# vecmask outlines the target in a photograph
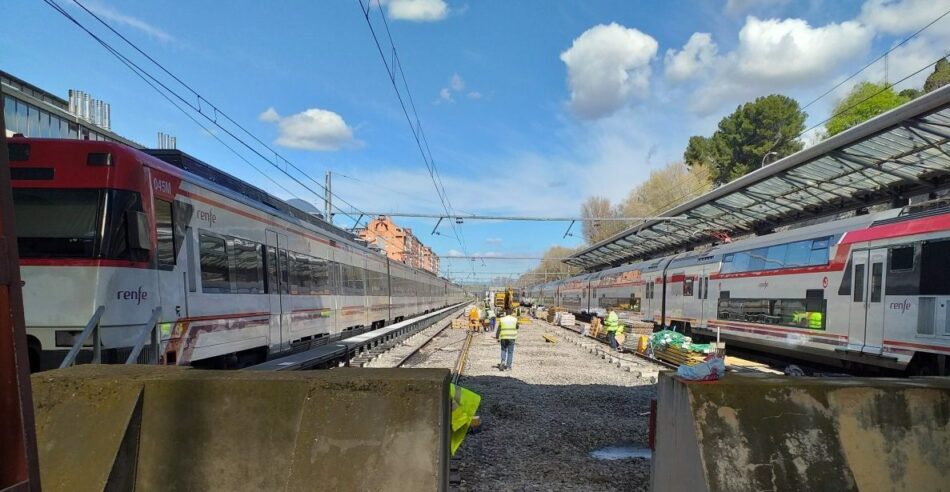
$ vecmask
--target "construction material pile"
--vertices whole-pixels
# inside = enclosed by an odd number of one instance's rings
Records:
[[[576,323],[575,315],[567,312],[560,312],[555,314],[554,324],[564,327],[574,327]]]
[[[703,344],[693,343],[690,337],[671,330],[663,330],[651,335],[649,343],[654,356],[659,359],[677,365],[694,365],[703,362],[707,354],[715,353],[715,346],[711,344]]]
[[[630,352],[636,352],[645,353],[649,345],[649,340],[653,333],[654,326],[651,322],[633,321],[624,321],[624,335],[623,350]]]

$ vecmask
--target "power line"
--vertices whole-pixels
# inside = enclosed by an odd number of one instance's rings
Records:
[[[261,140],[178,77],[80,2],[79,0],[71,0],[87,13],[194,95],[197,99],[197,104],[190,102],[90,30],[53,0],[42,0],[48,5],[79,27],[140,77],[151,79],[155,84],[149,83],[151,87],[168,99],[168,95],[157,87],[156,84],[224,132],[304,188],[317,196],[321,196],[278,164],[281,160],[327,193],[326,188],[301,169]],[[224,118],[276,156],[273,161],[218,122],[218,117]],[[202,101],[213,111],[213,117],[203,112]],[[354,209],[359,209],[337,195],[329,194]],[[183,108],[175,103],[175,107],[187,115]],[[353,218],[341,209],[337,209],[349,217]]]
[[[450,202],[439,174],[434,160],[409,88],[394,41],[381,5],[380,0],[376,0],[376,4],[383,22],[389,42],[391,61],[388,61],[370,17],[373,0],[368,0],[365,5],[363,0],[359,0],[360,6],[369,29],[388,74],[390,82],[395,92],[425,166],[429,174],[446,215],[452,215]],[[467,246],[459,230],[454,223],[450,223],[453,233],[463,251],[467,253]],[[404,99],[397,82],[397,74],[405,90],[406,98]]]
[[[893,51],[902,46],[946,16],[950,14],[950,10],[948,10],[917,31],[905,38],[899,43],[895,45],[873,60],[869,62],[850,76],[840,82],[827,91],[811,101],[800,109],[804,110],[834,91],[850,80],[855,77],[874,64],[884,58]],[[907,79],[906,78],[896,83],[899,83]]]

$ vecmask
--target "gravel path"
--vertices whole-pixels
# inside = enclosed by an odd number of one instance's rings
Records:
[[[492,334],[479,334],[474,339],[460,384],[482,395],[479,413],[482,420],[481,430],[468,436],[456,456],[460,460],[461,490],[484,491],[515,490],[546,491],[565,490],[649,490],[650,459],[636,458],[608,461],[591,458],[590,451],[623,442],[647,448],[649,401],[656,395],[647,370],[643,376],[611,364],[578,344],[568,341],[566,337],[577,337],[573,342],[583,341],[580,336],[536,320],[520,329],[511,371],[501,372],[495,367],[499,362],[499,347]],[[431,349],[407,367],[452,367],[459,352],[446,349]],[[448,329],[436,338],[430,347],[460,347],[464,331]],[[541,333],[555,335],[560,343],[547,343]]]

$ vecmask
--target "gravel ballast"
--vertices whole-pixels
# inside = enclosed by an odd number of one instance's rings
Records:
[[[480,333],[475,336],[460,384],[482,396],[478,413],[482,421],[481,430],[468,435],[458,452],[462,490],[482,491],[515,490],[547,491],[562,490],[649,490],[650,460],[645,458],[602,460],[591,457],[590,453],[600,448],[623,444],[647,449],[650,400],[655,396],[654,380],[658,366],[645,362],[604,359],[598,351],[589,349],[599,343],[534,319],[531,325],[520,327],[512,371],[498,371],[499,345],[491,333]],[[411,359],[404,367],[453,367],[465,331],[448,329],[430,343],[434,348]],[[541,333],[553,334],[560,342],[548,343]]]

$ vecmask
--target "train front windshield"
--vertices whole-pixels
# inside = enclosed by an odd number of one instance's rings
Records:
[[[20,258],[64,258],[111,259],[141,261],[147,259],[147,252],[128,247],[128,228],[127,212],[142,212],[142,205],[139,193],[122,190],[88,189],[74,189],[18,188],[13,190],[14,204],[19,253]]]

